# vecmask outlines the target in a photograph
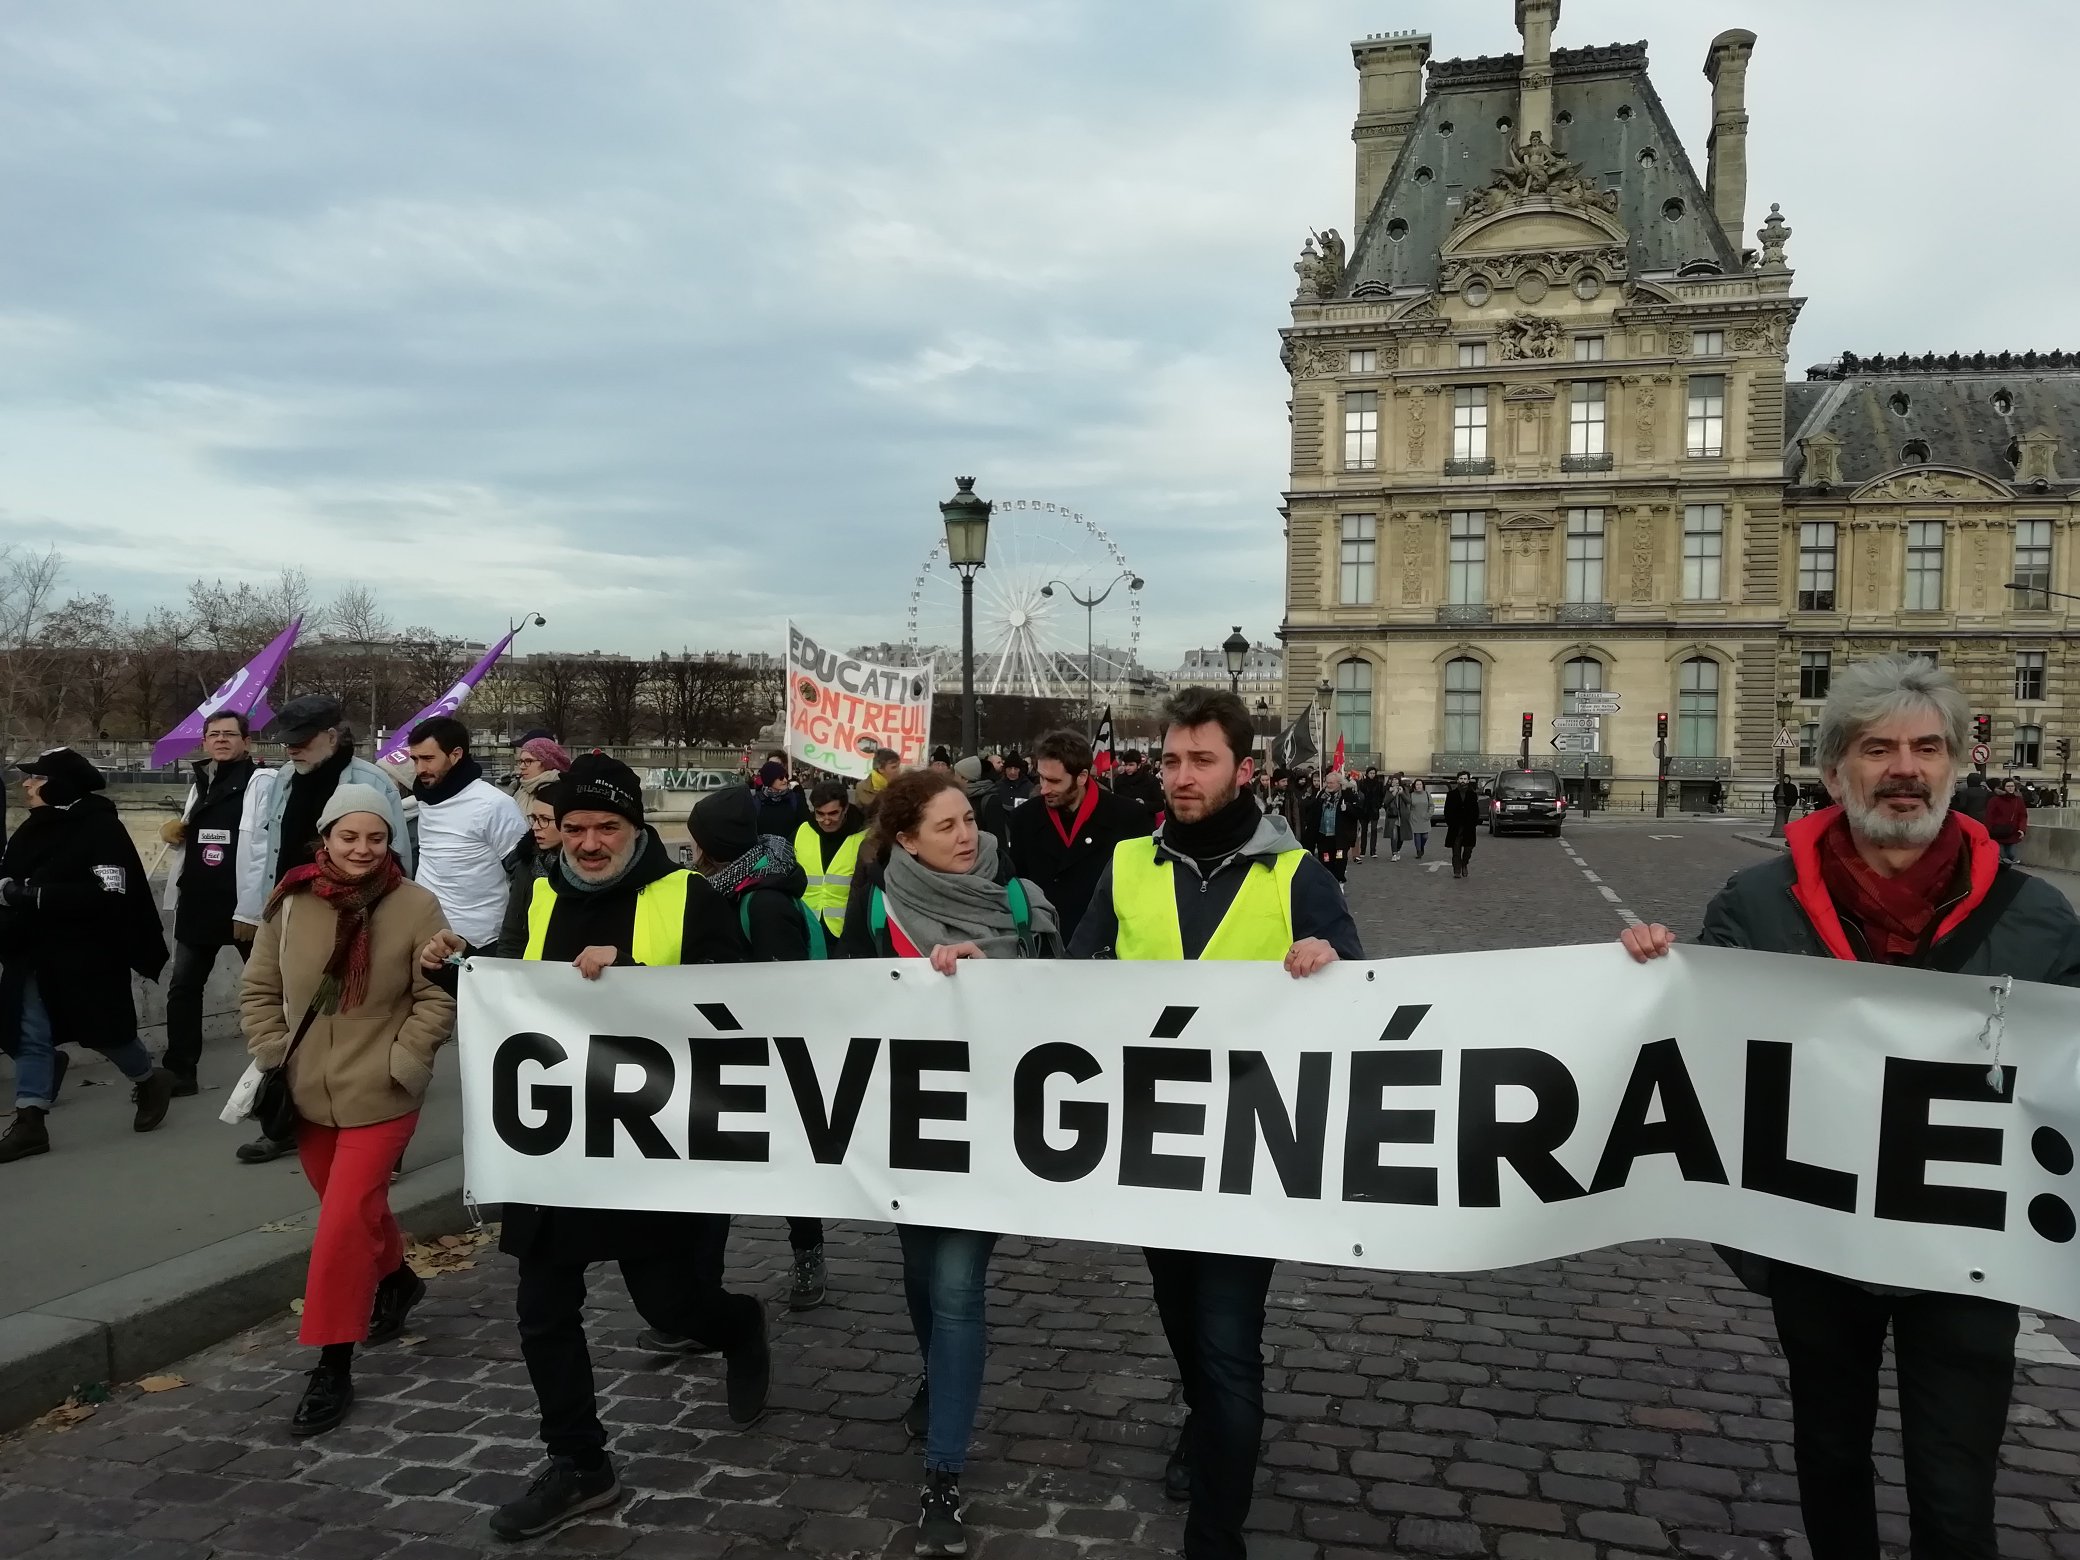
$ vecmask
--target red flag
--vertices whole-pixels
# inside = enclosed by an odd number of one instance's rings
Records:
[[[1112,714],[1109,705],[1097,728],[1093,741],[1093,772],[1101,777],[1111,772],[1117,762]]]
[[[1331,770],[1339,772],[1344,769],[1345,759],[1345,744],[1343,736],[1340,732],[1334,752]]]

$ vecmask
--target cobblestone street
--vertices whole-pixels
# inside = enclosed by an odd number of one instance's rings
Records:
[[[1768,1313],[1703,1247],[1652,1242],[1506,1272],[1425,1276],[1281,1266],[1266,1335],[1270,1421],[1254,1513],[1252,1560],[1345,1560],[1390,1553],[1571,1560],[1638,1554],[1739,1560],[1802,1553],[1782,1370]],[[513,1324],[512,1265],[487,1248],[471,1267],[437,1275],[404,1340],[364,1351],[356,1364],[360,1398],[344,1428],[301,1445],[284,1433],[307,1360],[287,1316],[173,1367],[184,1384],[148,1393],[131,1384],[72,1428],[39,1426],[0,1442],[0,1555],[50,1560],[200,1560],[209,1555],[315,1556],[315,1560],[458,1560],[506,1550],[486,1529],[486,1509],[520,1491],[541,1454]],[[883,1227],[832,1226],[830,1299],[802,1316],[777,1308],[788,1255],[781,1227],[745,1220],[732,1247],[734,1281],[774,1304],[772,1410],[747,1432],[725,1419],[717,1360],[661,1360],[635,1348],[639,1322],[610,1270],[596,1270],[595,1367],[627,1494],[620,1506],[541,1543],[552,1552],[681,1560],[908,1555],[920,1459],[899,1421],[918,1374],[893,1235]],[[1007,1238],[993,1265],[992,1352],[978,1438],[966,1477],[974,1554],[992,1560],[1160,1556],[1180,1541],[1182,1510],[1163,1499],[1160,1470],[1181,1409],[1138,1252]],[[1374,956],[1612,939],[1628,913],[1693,933],[1705,898],[1731,871],[1764,859],[1722,822],[1628,820],[1569,825],[1567,839],[1483,839],[1466,882],[1405,857],[1354,866],[1350,893]],[[2027,1319],[1999,1498],[2004,1556],[2080,1555],[2080,1329]],[[1878,1450],[1888,1542],[1906,1540],[1899,1443],[1888,1391]]]

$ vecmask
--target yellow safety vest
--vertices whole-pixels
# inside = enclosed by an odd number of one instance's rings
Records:
[[[1175,861],[1159,855],[1146,837],[1119,842],[1112,857],[1112,903],[1118,926],[1116,956],[1122,960],[1183,960],[1182,929],[1175,899]],[[1283,960],[1294,944],[1291,884],[1307,852],[1297,846],[1272,859],[1252,862],[1232,902],[1199,957],[1203,960]]]
[[[680,868],[644,886],[638,893],[631,953],[636,965],[669,966],[681,963],[686,908],[692,873]],[[523,958],[535,961],[541,960],[557,895],[546,876],[535,879],[528,912],[529,938]]]
[[[865,835],[863,831],[855,832],[844,839],[821,875],[810,869],[811,863],[823,860],[822,835],[813,822],[804,822],[798,828],[794,843],[794,854],[807,875],[807,888],[800,901],[819,917],[832,936],[842,936],[845,910]]]

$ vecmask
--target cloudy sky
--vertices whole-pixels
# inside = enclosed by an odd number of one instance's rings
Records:
[[[107,590],[131,610],[179,599],[188,579],[306,568],[322,596],[354,578],[376,585],[394,616],[482,638],[528,608],[550,616],[535,648],[777,647],[787,613],[831,640],[897,639],[954,474],[975,473],[985,495],[1051,501],[1086,515],[1147,579],[1142,658],[1161,667],[1239,624],[1268,637],[1280,617],[1285,380],[1275,357],[1299,241],[1311,225],[1350,229],[1352,36],[1428,29],[1439,57],[1514,50],[1510,0],[424,0],[282,5],[276,0],[14,0],[0,42],[0,540],[59,546],[71,590]],[[1656,84],[1700,170],[1708,115],[1705,43],[1725,26],[1752,27],[1750,227],[1780,200],[1807,309],[1792,346],[1793,371],[1836,352],[2080,346],[2071,290],[2023,288],[2071,225],[2042,152],[2064,142],[2058,94],[2015,91],[1974,63],[2073,51],[2063,6],[2026,0],[1565,0],[1561,45],[1648,39]],[[1013,520],[1031,561],[1099,582],[1114,571],[1094,540],[1050,532],[1044,511]],[[1099,638],[1124,635],[1123,593],[1099,615]],[[932,589],[925,631],[956,621]]]

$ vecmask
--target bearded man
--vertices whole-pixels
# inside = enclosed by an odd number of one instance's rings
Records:
[[[2004,864],[1984,826],[1949,806],[1970,719],[1969,704],[1950,678],[1926,659],[1894,655],[1856,664],[1835,676],[1821,716],[1817,759],[1835,803],[1786,826],[1787,854],[1736,874],[1710,903],[1699,942],[1712,945],[2080,986],[2080,919],[2058,889]],[[1806,1533],[1814,1560],[1876,1560],[1879,1548],[1872,1454],[1882,1355],[1889,1326],[1894,1346],[1911,1552],[1917,1560],[1995,1560],[1995,1480],[2013,1381],[2017,1307],[1973,1295],[1892,1290],[1783,1262],[1734,1253],[1743,1279],[1770,1297],[1788,1370],[1796,1466]],[[1620,941],[1641,962],[1665,954],[1676,939],[1666,926],[1630,927]]]

